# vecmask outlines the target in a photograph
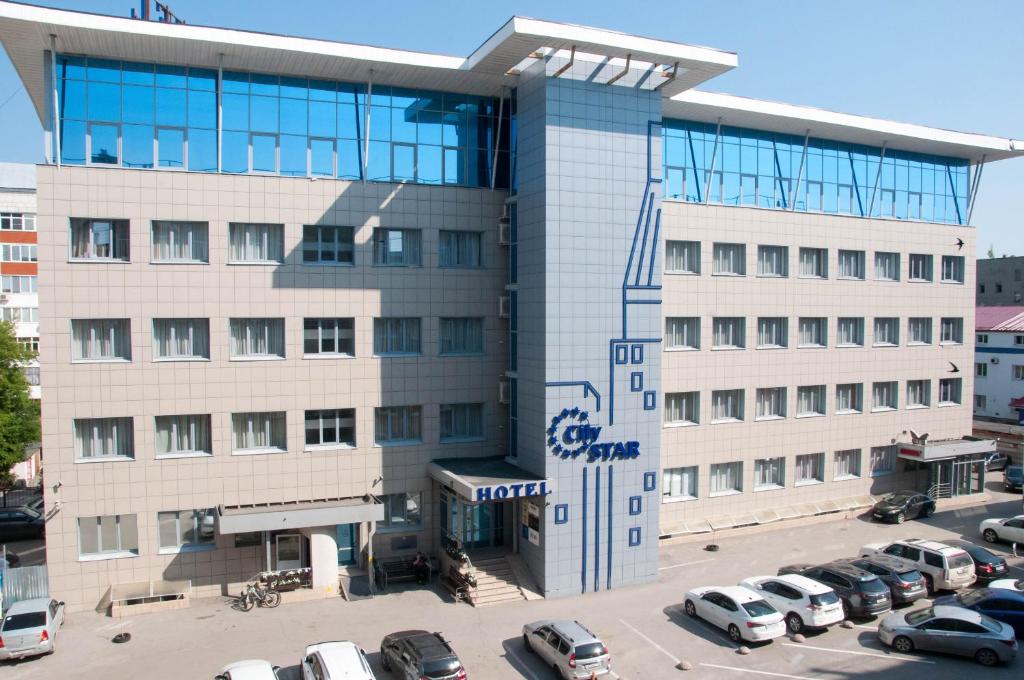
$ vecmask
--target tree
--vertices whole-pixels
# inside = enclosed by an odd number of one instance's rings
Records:
[[[994,259],[995,257],[994,249],[992,244],[990,244],[990,246],[987,252],[987,257],[990,259]]]
[[[26,446],[41,439],[39,403],[30,398],[30,388],[22,369],[25,363],[35,359],[35,352],[19,343],[15,338],[13,323],[4,320],[0,325],[0,489],[9,486],[11,482],[11,467],[25,459]]]

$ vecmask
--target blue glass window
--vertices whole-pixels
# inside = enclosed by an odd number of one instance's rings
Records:
[[[216,129],[216,94],[212,92],[194,91],[189,91],[188,96],[188,123],[190,127],[198,127],[210,129]]]
[[[186,90],[157,87],[156,92],[156,123],[162,125],[185,126],[187,121],[186,114]],[[90,82],[90,92],[93,87]]]
[[[89,119],[95,121],[118,122],[121,118],[121,85],[106,83],[88,83],[88,113]]]
[[[252,160],[252,170],[255,172],[271,173],[276,172],[276,153],[277,135],[251,134]]]
[[[119,163],[118,140],[118,126],[94,123],[89,126],[89,131],[91,139],[90,159],[93,164],[110,164],[115,165]]]
[[[67,164],[84,164],[86,160],[86,122],[64,120],[62,125],[61,146],[61,162]]]
[[[309,104],[309,134],[312,136],[335,138],[337,131],[337,105],[332,102],[312,101]]]
[[[357,180],[361,178],[362,168],[362,149],[359,142],[352,140],[339,140],[337,149],[338,161],[338,178],[353,180]]]
[[[87,75],[87,79],[94,82],[102,82],[121,83],[121,62],[103,59],[90,58],[88,64]]]
[[[138,168],[153,168],[153,160],[154,128],[149,125],[124,125],[122,129],[123,163],[125,167]]]
[[[256,132],[278,132],[279,103],[280,101],[277,97],[258,96],[253,96],[250,98],[251,106],[251,129]]]
[[[188,132],[188,167],[189,171],[206,172],[217,172],[217,147],[216,130],[190,128]]]
[[[159,86],[184,89],[187,85],[186,72],[186,68],[179,66],[156,65],[156,84]],[[90,57],[90,64],[92,60]]]
[[[150,64],[146,64],[129,62],[125,62],[122,67],[122,79],[125,84],[147,85],[151,86],[155,83],[154,76],[154,67]]]
[[[281,98],[281,132],[291,134],[306,135],[308,129],[307,120],[308,116],[307,101],[294,99]]]
[[[153,87],[135,86],[123,86],[123,121],[129,123],[141,123],[152,124],[154,120],[154,91]]]
[[[69,119],[84,120],[87,118],[86,107],[86,85],[85,81],[64,80],[61,84],[58,97],[62,119]]]
[[[314,176],[321,176],[334,177],[334,145],[335,143],[333,139],[310,139],[310,156],[311,174]]]
[[[222,171],[230,173],[245,173],[249,171],[249,132],[235,132],[223,131],[221,140],[222,152]]]
[[[228,94],[222,95],[222,114],[223,128],[226,130],[249,130],[249,100],[248,95]]]
[[[281,174],[292,176],[307,176],[307,140],[306,136],[288,135],[282,134],[280,138],[280,150]]]
[[[157,131],[158,167],[184,169],[184,144],[185,134],[183,129],[177,128],[159,128]]]

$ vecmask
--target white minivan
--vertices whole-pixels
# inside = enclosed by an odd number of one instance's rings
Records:
[[[738,584],[760,595],[784,616],[787,627],[792,634],[802,633],[805,628],[824,628],[841,622],[844,618],[842,602],[833,590],[827,586],[811,579],[797,574],[788,574],[776,576],[760,576],[745,579]]]

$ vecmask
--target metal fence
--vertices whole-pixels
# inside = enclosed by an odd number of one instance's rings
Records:
[[[5,612],[15,602],[48,596],[48,577],[46,565],[12,568],[0,564],[0,577],[2,577],[2,607]]]

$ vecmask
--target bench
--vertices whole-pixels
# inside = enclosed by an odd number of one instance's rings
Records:
[[[415,580],[416,574],[412,566],[413,558],[407,558],[374,562],[375,578],[377,585],[383,590],[387,588],[390,583],[407,580]],[[431,580],[434,570],[429,557],[427,563],[428,568],[427,581]]]

